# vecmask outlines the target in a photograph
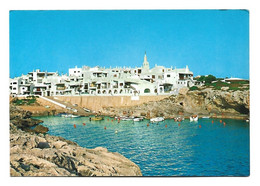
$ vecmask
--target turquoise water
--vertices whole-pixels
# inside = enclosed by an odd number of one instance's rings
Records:
[[[174,120],[166,120],[157,124],[151,124],[147,127],[148,120],[133,123],[132,121],[122,121],[119,123],[111,120],[112,118],[107,117],[102,121],[89,121],[88,117],[74,118],[65,118],[49,116],[47,117],[35,117],[44,121],[43,125],[49,128],[49,134],[63,137],[69,140],[77,142],[80,146],[88,148],[94,148],[100,146],[104,147],[113,152],[118,152],[134,162],[139,166],[144,176],[249,176],[249,124],[244,121],[228,119],[223,120],[226,124],[220,123],[220,119],[213,119],[214,123],[212,125],[212,119],[200,119],[197,123],[186,120],[182,122],[174,122]],[[73,124],[76,124],[76,128],[74,128]],[[83,123],[87,124],[84,127]]]

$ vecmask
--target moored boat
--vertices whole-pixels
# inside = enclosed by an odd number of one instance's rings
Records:
[[[198,121],[198,115],[194,115],[190,116],[190,122],[194,121]]]
[[[138,121],[142,121],[144,119],[142,118],[137,117],[132,120],[136,122]]]
[[[91,120],[96,121],[100,121],[105,119],[102,117],[92,117]]]
[[[61,117],[72,118],[74,118],[81,117],[76,115],[70,114],[61,114]]]
[[[162,117],[158,117],[154,118],[151,118],[150,121],[153,122],[157,122],[164,121],[164,118]]]
[[[180,122],[184,120],[185,119],[181,117],[177,117],[173,119],[176,121],[174,122]]]

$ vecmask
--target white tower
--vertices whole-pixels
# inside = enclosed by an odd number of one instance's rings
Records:
[[[149,71],[149,62],[147,60],[146,52],[145,52],[143,66],[143,70],[145,71]]]

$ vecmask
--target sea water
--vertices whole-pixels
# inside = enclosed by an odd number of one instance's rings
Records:
[[[71,118],[66,118],[50,116],[46,117],[34,117],[44,121],[43,125],[49,128],[49,135],[60,136],[77,143],[81,146],[87,148],[104,147],[113,152],[117,152],[123,155],[135,163],[140,167],[143,176],[249,176],[249,123],[241,120],[224,119],[222,122],[218,119],[201,119],[197,122],[190,122],[188,119],[181,122],[176,122],[173,120],[167,120],[157,123],[149,123],[149,120],[137,122],[129,121],[116,121],[112,118],[106,117],[101,121],[89,121],[89,117]]]

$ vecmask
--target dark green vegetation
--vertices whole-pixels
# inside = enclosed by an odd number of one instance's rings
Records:
[[[207,83],[211,83],[211,82],[216,80],[216,77],[212,75],[207,75],[209,76],[200,76],[202,77],[198,78],[198,81],[201,81]]]
[[[217,90],[221,90],[222,87],[227,87],[229,91],[230,90],[249,90],[249,83],[245,81],[240,81],[226,82],[216,81],[218,82],[210,83],[206,83],[205,86],[207,87],[211,87]]]
[[[207,75],[209,76],[202,76],[199,78],[196,79],[199,81],[204,82],[204,86],[201,88],[212,88],[216,90],[221,90],[223,87],[223,90],[235,90],[233,91],[240,90],[249,90],[249,81],[245,80],[241,80],[225,82],[222,82],[223,78],[216,78],[216,77],[212,75]],[[196,90],[199,88],[195,86],[191,87],[190,88],[191,91]]]
[[[16,98],[12,100],[12,102],[13,104],[18,106],[21,105],[30,105],[35,104],[37,103],[36,98],[39,96],[29,96],[24,99],[20,99]]]
[[[191,88],[190,86],[190,91],[197,90],[198,90],[198,87],[196,86],[192,86]]]

